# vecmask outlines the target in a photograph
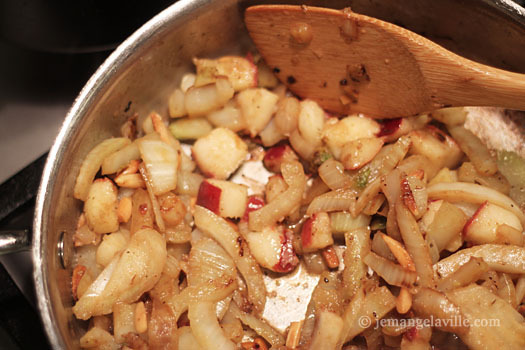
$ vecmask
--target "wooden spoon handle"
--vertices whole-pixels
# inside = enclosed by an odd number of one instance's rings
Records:
[[[419,66],[419,70],[424,78],[425,91],[434,108],[454,106],[495,106],[520,110],[525,110],[525,74],[514,73],[478,63],[460,56],[447,50],[428,39],[394,25],[364,16],[356,14],[362,24],[371,24],[379,27],[406,47]]]
[[[474,62],[444,50],[440,48],[434,57],[430,58],[427,52],[424,57],[417,58],[423,75],[426,79],[427,86],[431,94],[431,98],[438,104],[445,106],[497,106],[512,109],[525,110],[525,75],[506,71]],[[411,50],[417,56],[417,51]]]
[[[245,14],[245,23],[255,44],[268,64],[277,74],[278,78],[300,97],[313,99],[327,110],[341,114],[362,113],[372,117],[389,118],[414,115],[431,111],[438,108],[454,106],[493,106],[525,110],[525,75],[505,71],[477,63],[459,56],[423,37],[393,24],[345,10],[285,5],[261,5],[248,8]]]

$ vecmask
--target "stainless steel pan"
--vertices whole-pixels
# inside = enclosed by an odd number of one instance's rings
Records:
[[[146,113],[154,109],[165,113],[167,96],[178,83],[183,73],[191,69],[191,58],[195,56],[216,56],[228,52],[244,53],[251,45],[242,21],[243,10],[249,5],[265,1],[225,0],[181,0],[152,19],[119,46],[86,84],[68,114],[48,158],[37,199],[33,231],[34,279],[39,308],[44,326],[52,346],[58,349],[76,349],[85,324],[75,320],[71,311],[70,283],[72,251],[71,238],[82,204],[73,198],[72,189],[82,159],[94,145],[105,138],[118,134],[120,123],[135,113]],[[525,14],[523,9],[505,0],[326,0],[322,1],[278,1],[289,3],[300,3],[341,8],[350,6],[353,10],[399,24],[433,39],[464,56],[499,67],[525,73]]]

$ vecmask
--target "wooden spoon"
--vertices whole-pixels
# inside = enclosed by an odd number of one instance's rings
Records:
[[[341,114],[360,113],[379,118],[389,118],[414,115],[444,107],[457,106],[495,106],[525,110],[525,75],[509,72],[484,65],[465,59],[414,33],[392,24],[352,12],[348,9],[338,10],[306,6],[274,5],[262,5],[248,8],[245,14],[245,23],[254,42],[263,57],[282,82],[300,97],[313,99],[327,110]]]

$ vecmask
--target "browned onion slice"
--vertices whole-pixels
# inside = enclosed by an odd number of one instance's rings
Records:
[[[311,215],[318,212],[345,211],[354,211],[354,208],[356,200],[356,191],[350,188],[346,188],[344,189],[340,189],[328,192],[314,198],[308,207],[307,211],[307,215]]]
[[[446,277],[458,269],[462,265],[468,262],[472,256],[482,258],[488,264],[489,268],[498,272],[524,274],[525,272],[525,248],[511,245],[485,244],[461,250],[450,256],[441,260],[434,265],[434,269],[440,277]]]
[[[241,310],[239,308],[234,302],[230,306],[230,312],[236,317],[244,324],[252,329],[272,345],[272,347],[276,347],[281,346],[285,344],[285,340],[283,336],[269,325],[267,322]]]
[[[350,186],[353,182],[351,177],[346,173],[342,164],[336,160],[331,158],[324,162],[318,169],[319,175],[324,182],[333,190]]]
[[[525,223],[525,215],[521,210],[517,203],[507,196],[493,189],[483,186],[477,184],[460,182],[444,183],[444,182],[429,186],[427,190],[429,199],[443,199],[452,202],[466,202],[470,203],[481,204],[487,201],[510,211],[514,213],[520,220],[523,226]]]
[[[237,345],[227,338],[224,332],[220,326],[216,314],[216,307],[214,303],[210,302],[196,302],[189,305],[188,313],[188,317],[190,321],[190,326],[195,337],[200,346],[206,349],[216,348],[218,349],[235,350]]]
[[[427,288],[421,288],[413,297],[412,307],[417,314],[430,319],[431,317],[435,320],[440,320],[441,326],[436,326],[438,329],[459,334],[464,334],[469,330],[469,325],[460,308],[451,301],[443,294],[435,290]]]
[[[402,287],[401,286],[405,287],[412,288],[417,279],[417,275],[414,271],[410,271],[396,264],[391,261],[380,256],[372,252],[364,257],[363,261],[388,283],[388,284]]]
[[[266,289],[260,267],[253,257],[245,241],[241,238],[234,225],[205,208],[200,206],[195,206],[194,218],[196,227],[209,235],[217,241],[228,253],[233,259],[239,271],[243,277],[247,285],[248,291],[248,298],[253,305],[256,313],[261,314],[263,311],[266,299]]]
[[[115,152],[130,144],[132,142],[127,138],[111,138],[103,141],[93,148],[87,155],[83,161],[78,175],[76,181],[74,189],[74,197],[84,201],[87,199],[89,188],[102,164],[105,158]]]
[[[485,263],[483,259],[476,257],[471,257],[469,261],[460,267],[455,271],[444,278],[438,281],[438,289],[444,292],[464,286],[477,281],[483,274],[489,270],[489,267],[487,263]]]
[[[259,209],[249,213],[249,228],[254,231],[260,231],[264,228],[272,225],[281,220],[286,216],[292,213],[300,204],[306,184],[306,177],[304,173],[302,165],[298,161],[282,162],[281,169],[282,175],[285,181],[288,185],[288,189],[280,194],[271,202]]]
[[[488,289],[475,284],[470,284],[469,286],[457,289],[446,293],[447,298],[460,308],[466,320],[471,325],[466,333],[459,333],[461,340],[471,349],[521,349],[525,348],[525,321],[523,316],[502,299],[495,295]]]
[[[427,287],[435,287],[434,274],[432,267],[432,262],[427,244],[420,231],[417,223],[412,214],[401,201],[398,201],[395,208],[397,221],[406,249],[409,253],[413,261],[422,286]]]

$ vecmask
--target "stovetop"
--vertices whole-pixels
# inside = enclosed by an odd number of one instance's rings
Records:
[[[28,195],[20,206],[12,200],[7,200],[7,204],[18,208],[12,213],[3,219],[1,198],[6,198],[0,185],[0,229],[29,229],[32,224],[34,201],[30,194],[38,184],[46,153],[53,141],[67,112],[81,88],[110,52],[74,54],[56,54],[34,51],[12,45],[0,39],[0,184],[4,184],[9,178],[29,164],[33,167],[27,172],[31,177],[3,187],[8,188],[15,186],[26,187]],[[49,349],[35,306],[35,298],[32,281],[32,264],[30,252],[22,252],[0,257],[0,349],[11,350],[40,349]],[[517,4],[524,5],[525,0],[516,0]]]
[[[28,251],[11,255],[0,264],[0,307],[2,311],[0,313],[0,348],[7,350],[34,349],[49,349],[34,303],[34,294],[31,279],[32,270],[31,257]],[[27,222],[31,223],[34,207],[34,199],[21,207],[14,213],[0,223],[0,229],[8,228],[11,229],[22,228],[27,228]],[[15,271],[19,281],[18,287],[9,274],[5,266],[9,266],[12,273]],[[19,265],[19,269],[14,268]],[[21,293],[22,289],[26,293]]]
[[[46,6],[46,2],[25,3],[15,6],[14,0],[0,7],[12,14],[22,9],[20,16],[12,16],[0,28],[0,230],[13,229],[31,229],[34,209],[34,196],[37,190],[46,156],[72,103],[83,86],[116,45],[127,37],[143,23],[176,0],[156,0],[146,4],[142,2],[116,2],[109,5],[102,1],[93,1],[88,4],[70,4],[64,7],[62,13],[49,13],[60,7]],[[36,302],[32,278],[33,266],[30,251],[0,256],[0,350],[49,349],[35,306]],[[61,43],[61,51],[71,53],[53,53],[33,50],[25,47],[37,47],[52,50],[56,49],[35,42],[23,35],[17,35],[24,27],[24,23],[35,26],[44,25],[41,31],[48,33],[65,34]],[[78,39],[60,31],[69,29],[77,29]],[[30,10],[38,11],[45,10],[40,18],[31,18]],[[25,175],[20,178],[16,176],[20,171]],[[77,23],[71,23],[70,18],[76,19]],[[103,46],[109,51],[100,51]]]
[[[56,54],[34,51],[15,46],[0,40],[0,158],[2,162],[0,171],[0,229],[31,229],[34,207],[34,199],[47,153],[67,112],[81,88],[110,52],[75,54]],[[35,306],[35,298],[32,280],[32,264],[30,251],[0,257],[0,348],[5,350],[42,349],[49,349]],[[9,178],[29,164],[30,168],[25,171],[25,176],[13,180]],[[19,194],[14,196],[15,188]],[[20,190],[25,193],[20,197]]]

